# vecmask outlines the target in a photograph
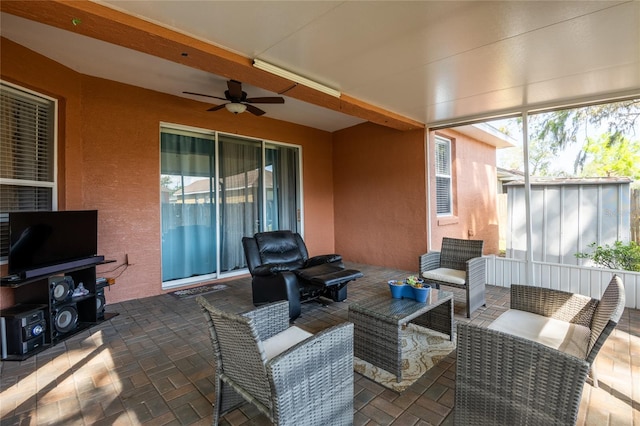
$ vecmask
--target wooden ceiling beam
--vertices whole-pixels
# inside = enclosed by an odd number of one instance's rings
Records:
[[[75,1],[52,0],[50,1],[0,1],[0,10],[10,14],[151,55],[197,69],[212,73],[229,79],[233,79],[277,93],[286,92],[286,96],[343,113],[398,130],[410,130],[424,128],[424,124],[343,94],[338,98],[299,84],[292,89],[294,82],[253,67],[253,60],[204,41],[90,1]]]

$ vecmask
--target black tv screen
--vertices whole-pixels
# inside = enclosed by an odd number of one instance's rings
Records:
[[[20,274],[26,271],[85,258],[96,256],[97,252],[97,210],[85,210],[83,211],[53,211],[13,212],[9,213],[9,249],[8,264],[9,274]]]

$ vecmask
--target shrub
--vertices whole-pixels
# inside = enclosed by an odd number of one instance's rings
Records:
[[[590,253],[576,253],[575,256],[582,259],[591,259],[597,265],[605,268],[640,272],[640,245],[633,241],[625,244],[620,241],[616,241],[613,245],[598,246],[595,242],[588,245],[593,251]]]

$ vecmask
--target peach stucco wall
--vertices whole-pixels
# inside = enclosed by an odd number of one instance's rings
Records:
[[[80,74],[2,38],[2,79],[60,99],[60,128],[58,144],[59,188],[59,209],[97,209],[99,213],[99,252],[117,263],[100,266],[97,273],[105,272],[123,262],[126,254],[131,265],[117,280],[107,293],[107,303],[161,294],[160,251],[159,133],[160,123],[165,122],[214,130],[300,145],[303,153],[304,208],[305,212],[305,240],[311,255],[334,252],[332,141],[330,133],[265,117],[255,117],[249,114],[233,115],[224,110],[212,113],[205,110],[210,105]],[[0,306],[9,306],[13,300],[11,291],[3,288],[0,292]]]
[[[496,156],[494,147],[470,138],[452,129],[430,132],[429,142],[429,151],[431,198],[431,231],[431,247],[437,251],[441,245],[442,237],[466,238],[484,240],[484,254],[497,254],[499,241],[496,190],[497,177],[496,172]],[[434,147],[436,134],[452,140],[453,192],[453,216],[438,217],[435,208],[435,162]]]
[[[498,248],[495,182],[495,149],[452,130],[442,131],[454,139],[454,180],[455,214],[454,218],[438,218],[433,207],[429,213],[427,178],[434,189],[433,163],[427,167],[427,148],[429,163],[433,162],[433,146],[426,143],[426,130],[398,131],[368,122],[333,133],[249,114],[231,115],[224,110],[213,113],[206,112],[207,104],[80,74],[3,38],[1,51],[1,78],[59,99],[58,162],[58,209],[97,209],[99,213],[99,252],[117,263],[99,266],[98,273],[109,277],[108,270],[122,263],[126,254],[131,265],[106,294],[107,303],[161,294],[159,162],[159,129],[162,122],[184,125],[300,145],[303,159],[304,237],[311,255],[334,252],[341,253],[346,261],[417,271],[417,258],[430,247],[439,248],[442,236],[485,239],[485,253],[496,253]],[[2,287],[0,291],[0,307],[12,305],[12,291]],[[431,195],[431,204],[435,206],[435,194]]]
[[[427,230],[426,226],[425,131],[421,130],[401,132],[370,123],[366,123],[334,133],[334,181],[336,250],[348,259],[358,262],[417,271],[417,258],[426,248]]]

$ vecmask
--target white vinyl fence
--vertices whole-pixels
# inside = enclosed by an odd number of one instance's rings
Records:
[[[551,263],[539,262],[533,262],[535,281],[532,285],[548,288],[552,288],[585,295],[600,299],[613,274],[617,274],[623,281],[625,290],[627,308],[640,309],[640,273],[636,272]],[[486,256],[487,262],[487,284],[503,287],[509,287],[513,284],[527,284],[526,269],[526,262],[523,260],[503,258],[494,255]]]

